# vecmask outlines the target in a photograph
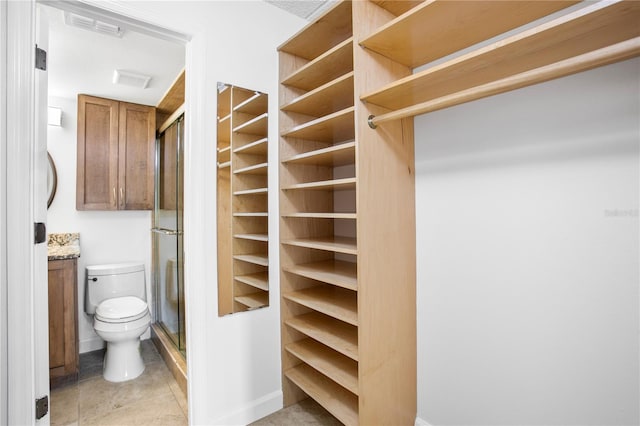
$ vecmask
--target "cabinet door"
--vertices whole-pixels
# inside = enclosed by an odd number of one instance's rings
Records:
[[[78,95],[77,157],[77,185],[76,206],[77,210],[117,210],[118,159],[118,128],[119,102],[111,100],[83,95]]]
[[[119,111],[119,130],[118,199],[119,209],[132,210],[149,210],[153,208],[154,199],[155,133],[155,108],[142,105],[120,102]]]
[[[77,318],[77,297],[76,258],[67,260],[53,260],[48,262],[48,277],[49,297],[48,301],[49,311],[49,357],[51,386],[54,386],[77,378],[78,369]]]

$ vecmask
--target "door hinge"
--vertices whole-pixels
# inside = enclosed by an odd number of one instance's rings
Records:
[[[35,67],[36,69],[45,70],[45,72],[47,68],[46,66],[47,52],[44,50],[39,48],[36,43],[35,50]]]
[[[36,421],[44,417],[48,412],[49,407],[48,402],[48,396],[45,396],[41,398],[35,400]]]
[[[44,223],[38,222],[39,223],[34,223],[34,244],[38,244],[43,243],[46,241],[46,226]]]

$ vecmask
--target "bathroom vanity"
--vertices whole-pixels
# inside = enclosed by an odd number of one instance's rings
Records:
[[[77,380],[79,363],[77,297],[77,259],[80,255],[79,244],[79,233],[71,234],[50,234],[48,245],[48,296],[49,318],[49,349],[50,387],[53,388]]]

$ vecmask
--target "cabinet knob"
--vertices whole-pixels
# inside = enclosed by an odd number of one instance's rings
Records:
[[[97,282],[98,280],[98,278],[97,277],[93,277],[92,279],[91,277],[91,281]]]

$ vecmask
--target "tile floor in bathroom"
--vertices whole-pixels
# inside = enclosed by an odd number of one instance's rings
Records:
[[[178,425],[187,425],[187,399],[161,358],[151,340],[144,340],[141,346],[143,359],[146,366],[144,373],[137,379],[121,383],[113,383],[105,381],[102,376],[103,350],[80,354],[80,369],[78,382],[52,390],[50,398],[50,422],[52,426],[81,425],[116,425],[120,426],[139,425],[165,426]],[[283,409],[252,424],[254,426],[299,426],[303,425],[326,426],[338,426],[342,424],[310,398],[299,403]]]
[[[158,353],[151,340],[144,340],[141,345],[143,359],[146,366],[144,373],[135,380],[119,383],[112,383],[103,379],[102,374],[103,351],[95,351],[80,355],[79,379],[77,383],[70,384],[51,391],[50,410],[51,416],[50,421],[52,426],[77,425],[187,425],[187,399]]]

